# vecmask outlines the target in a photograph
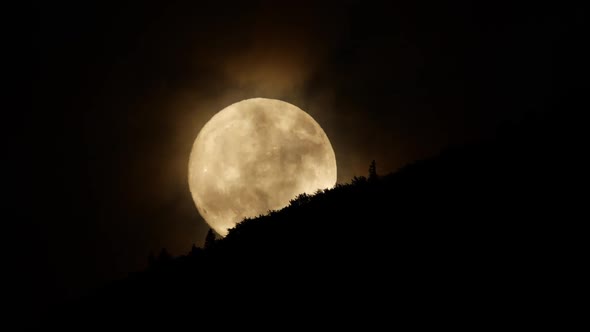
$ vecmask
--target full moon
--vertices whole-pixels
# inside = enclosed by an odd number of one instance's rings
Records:
[[[308,114],[294,105],[276,99],[254,98],[238,102],[227,107],[213,116],[200,131],[194,143],[190,156],[188,174],[189,187],[198,211],[212,229],[222,236],[227,235],[229,229],[248,217],[255,217],[271,210],[278,210],[288,205],[290,200],[302,193],[312,194],[319,189],[332,188],[336,182],[337,174],[335,154],[327,136],[317,122]]]

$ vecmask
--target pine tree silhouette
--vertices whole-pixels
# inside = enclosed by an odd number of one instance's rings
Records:
[[[376,164],[375,160],[373,160],[370,165],[369,168],[369,175],[368,180],[373,182],[374,181],[378,179]]]
[[[216,237],[215,234],[211,228],[210,228],[206,235],[204,247],[206,248],[210,248],[215,242]]]

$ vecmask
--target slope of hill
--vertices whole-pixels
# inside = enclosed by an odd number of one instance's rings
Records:
[[[468,326],[477,319],[479,326],[504,325],[515,318],[522,322],[532,320],[563,323],[557,313],[568,290],[567,278],[577,278],[579,242],[573,241],[577,220],[568,214],[570,201],[567,196],[569,155],[565,136],[547,136],[547,118],[508,130],[495,141],[445,151],[440,156],[412,164],[390,175],[355,178],[351,183],[311,196],[301,195],[286,208],[239,224],[226,238],[216,241],[204,249],[196,248],[185,256],[173,258],[164,255],[147,270],[104,288],[70,308],[52,315],[51,319],[60,325],[87,326],[169,327],[178,324],[200,327],[207,325],[221,327],[233,325],[276,328],[357,326],[364,329],[380,326],[388,327],[411,323],[415,326],[452,324]],[[553,122],[551,129],[560,131]]]

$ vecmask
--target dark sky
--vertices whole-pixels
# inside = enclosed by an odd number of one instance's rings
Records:
[[[345,183],[354,175],[366,175],[370,161],[375,158],[381,173],[393,171],[412,161],[435,155],[447,146],[492,137],[503,123],[520,120],[526,113],[544,111],[566,98],[578,87],[583,39],[580,31],[586,15],[581,8],[565,6],[474,4],[462,1],[446,4],[409,1],[323,3],[298,1],[252,1],[238,5],[225,1],[142,1],[113,5],[81,1],[73,3],[44,2],[28,10],[26,24],[32,31],[25,70],[30,76],[26,108],[15,117],[17,124],[10,133],[20,176],[13,177],[15,184],[12,220],[21,227],[17,249],[28,285],[21,299],[36,298],[38,305],[73,296],[100,283],[144,267],[149,253],[166,246],[174,255],[187,252],[193,243],[201,246],[207,230],[191,199],[186,177],[190,148],[199,130],[211,116],[229,104],[251,97],[277,98],[295,104],[313,116],[331,139],[338,163],[338,180]]]

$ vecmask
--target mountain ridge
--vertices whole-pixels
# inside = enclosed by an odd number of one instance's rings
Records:
[[[164,251],[146,270],[103,288],[67,309],[68,317],[53,314],[52,321],[89,322],[106,327],[116,323],[132,327],[168,326],[172,323],[187,324],[200,317],[214,322],[231,324],[248,321],[252,326],[271,324],[259,315],[310,326],[316,322],[344,326],[349,322],[391,325],[393,318],[406,322],[428,316],[435,320],[430,322],[479,320],[501,325],[514,318],[526,320],[529,315],[558,311],[555,301],[563,300],[564,277],[576,275],[575,223],[564,212],[568,197],[560,196],[568,183],[561,177],[568,164],[564,161],[566,136],[556,138],[546,136],[546,120],[542,119],[528,127],[517,126],[491,141],[446,150],[437,157],[413,163],[391,174],[378,176],[374,168],[368,177],[355,177],[352,182],[310,195],[303,194],[292,200],[287,208],[241,222],[223,238],[178,257],[171,257]]]

